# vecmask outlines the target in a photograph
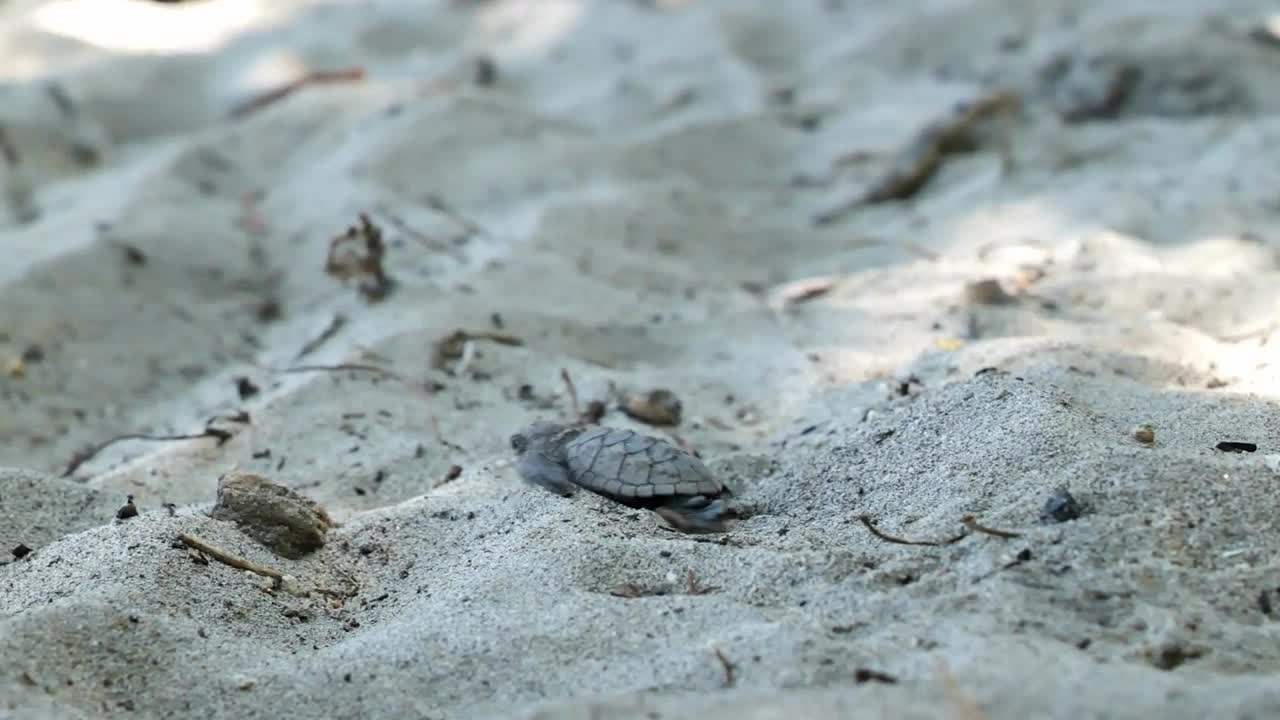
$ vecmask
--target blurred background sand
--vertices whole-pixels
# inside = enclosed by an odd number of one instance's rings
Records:
[[[429,2],[12,0],[0,6],[0,717],[45,717],[1139,718],[1247,718],[1280,714],[1280,536],[1273,493],[1280,467],[1278,116],[1280,57],[1264,2],[600,0]],[[733,490],[746,515],[727,535],[693,538],[669,531],[653,516],[584,494],[565,500],[518,483],[507,437],[533,418],[573,419],[575,400],[605,403],[604,423],[663,436],[697,451]],[[208,513],[224,472],[252,471],[320,502],[338,523],[323,551],[288,561]],[[964,133],[916,192],[813,222],[901,168],[923,176],[917,140],[932,122]],[[185,532],[317,586],[355,589],[301,597],[172,543]],[[383,283],[326,270],[332,240],[342,253],[381,233]],[[660,387],[683,407],[678,426],[652,426],[622,411],[619,398]],[[964,128],[946,125],[958,106],[1003,91],[1019,101]],[[1045,502],[1063,485],[1080,503],[1078,518],[1041,519]],[[105,443],[126,433],[194,438]],[[1221,441],[1256,444],[1252,453],[1216,450]],[[131,495],[139,516],[114,518]]]

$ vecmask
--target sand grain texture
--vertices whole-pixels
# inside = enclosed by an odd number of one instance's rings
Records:
[[[88,0],[0,5],[0,125],[10,152],[0,176],[0,718],[271,718],[1260,718],[1280,715],[1280,529],[1274,490],[1280,479],[1280,218],[1276,206],[1280,51],[1248,34],[1271,8],[1264,2],[851,2],[766,0],[178,3]],[[532,420],[573,417],[565,370],[580,402],[607,401],[604,420],[695,447],[747,514],[726,536],[689,537],[587,492],[565,499],[518,483],[507,438]],[[919,129],[996,87],[1019,94],[1019,111],[975,126],[970,148],[948,154],[914,197],[856,208],[821,228],[812,218],[874,185]],[[256,473],[319,503],[334,521],[321,548],[288,560],[212,513],[220,475]],[[329,244],[363,214],[382,230],[391,292],[375,303],[324,271]],[[364,80],[310,86],[235,120],[233,108],[307,69],[363,69]],[[680,399],[680,425],[649,428],[620,410],[616,398],[659,388]],[[233,568],[175,542],[184,533],[288,577],[287,584]],[[1038,516],[1061,485],[1085,508],[1078,520],[1045,524]],[[965,287],[994,278],[1011,298],[969,303]],[[116,435],[191,436],[188,440],[125,440],[88,452]],[[1254,453],[1215,450],[1222,440],[1257,444]],[[129,494],[141,514],[115,518]],[[472,340],[440,348],[459,329]]]

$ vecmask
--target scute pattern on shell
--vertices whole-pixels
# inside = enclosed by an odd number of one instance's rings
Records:
[[[642,499],[678,496],[716,496],[722,492],[722,486],[699,459],[664,440],[638,434],[634,431],[600,427],[583,432],[565,444],[565,455],[571,475],[576,483],[600,493],[622,499]]]

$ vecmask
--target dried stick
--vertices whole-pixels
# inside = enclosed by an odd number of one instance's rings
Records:
[[[477,223],[464,216],[438,196],[430,194],[425,200],[428,207],[446,217],[472,235],[488,235],[487,231]]]
[[[210,437],[217,438],[217,447],[222,445],[232,436],[229,431],[207,427],[202,431],[198,433],[171,435],[154,435],[137,433],[123,434],[89,447],[75,454],[69,462],[61,477],[67,477],[74,473],[78,468],[114,443],[131,440],[166,441],[177,441]]]
[[[1009,539],[1019,538],[1022,535],[1014,532],[1004,531],[984,526],[978,523],[975,517],[971,515],[966,515],[961,518],[962,524],[970,530],[998,537]]]
[[[369,372],[382,375],[396,379],[403,380],[401,376],[393,371],[378,366],[358,363],[341,363],[332,365],[301,365],[280,369],[266,368],[275,372],[286,373],[317,372],[330,372],[353,371]]]
[[[177,539],[189,547],[199,551],[231,567],[251,572],[272,579],[278,584],[283,582],[284,574],[235,555],[208,542],[189,534],[181,533]]]
[[[560,375],[565,384],[570,400],[572,413],[574,417],[582,417],[578,395],[576,388],[571,378],[567,369],[561,368]]]
[[[296,79],[280,87],[254,97],[234,108],[230,114],[231,118],[240,118],[281,100],[309,85],[359,81],[365,78],[364,68],[354,67],[340,70],[321,70],[311,71]]]
[[[718,647],[713,647],[712,649],[724,672],[724,687],[732,687],[735,682],[735,675],[736,665],[728,659],[726,655]]]
[[[915,541],[889,535],[881,531],[875,526],[874,522],[869,515],[863,514],[858,518],[867,529],[876,537],[891,543],[908,545],[927,546],[939,546],[952,544],[968,536],[969,532],[967,530],[954,537],[939,541]]]
[[[296,361],[313,352],[326,342],[334,337],[346,324],[348,320],[346,316],[340,313],[336,313],[331,319],[329,323],[319,335],[306,343],[295,356]]]

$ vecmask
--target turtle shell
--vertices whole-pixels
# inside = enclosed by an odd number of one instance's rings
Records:
[[[574,483],[624,504],[639,507],[660,507],[673,498],[693,496],[717,497],[725,490],[722,485],[698,458],[662,439],[639,434],[632,430],[598,427],[581,432],[564,445],[565,459],[571,479]]]

